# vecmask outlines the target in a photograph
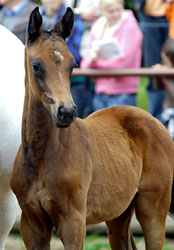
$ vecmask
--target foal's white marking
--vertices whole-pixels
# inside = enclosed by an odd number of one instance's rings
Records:
[[[63,61],[64,60],[64,56],[62,55],[60,51],[54,50],[55,55],[59,56],[59,58]],[[63,82],[63,78],[61,73],[59,70],[59,74],[58,72],[59,76],[60,79],[62,83]]]
[[[64,60],[64,56],[62,55],[60,51],[55,50],[54,52],[56,56],[57,54],[62,61]]]
[[[62,73],[60,71],[58,73],[61,81],[63,84],[63,80]]]

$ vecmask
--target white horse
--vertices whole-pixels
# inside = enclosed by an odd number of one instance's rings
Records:
[[[24,46],[20,40],[7,29],[0,25],[0,250],[4,250],[5,246],[5,241],[15,222],[17,212],[17,208],[18,204],[15,196],[12,192],[10,186],[10,182],[11,174],[13,166],[13,162],[20,144],[21,123],[23,106],[24,92]]]

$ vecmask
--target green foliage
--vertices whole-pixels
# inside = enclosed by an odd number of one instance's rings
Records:
[[[42,4],[41,0],[31,0],[34,2],[39,5],[43,5]]]
[[[140,81],[138,88],[137,101],[137,105],[140,109],[141,108],[145,110],[148,110],[148,101],[147,90],[146,92],[148,82],[148,78],[144,77],[142,77],[141,76]]]
[[[125,9],[129,9],[133,10],[133,1],[131,0],[124,0],[124,7]]]

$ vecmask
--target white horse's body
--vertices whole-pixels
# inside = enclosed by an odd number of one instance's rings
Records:
[[[4,249],[5,240],[14,224],[16,218],[17,208],[17,202],[15,197],[11,190],[10,186],[10,182],[11,174],[13,166],[13,162],[20,144],[21,136],[21,123],[23,106],[24,92],[24,46],[20,40],[14,35],[4,27],[0,25],[0,250]]]

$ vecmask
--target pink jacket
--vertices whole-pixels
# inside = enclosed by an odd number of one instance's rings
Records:
[[[82,59],[81,64],[81,68],[111,69],[134,68],[138,68],[141,66],[142,46],[142,41],[143,37],[142,33],[134,16],[132,11],[128,10],[124,10],[123,14],[124,18],[120,21],[119,26],[116,26],[111,36],[112,38],[116,38],[119,44],[120,48],[122,52],[120,57],[117,58],[97,59],[94,62],[91,58],[90,53],[92,46],[93,41],[100,40],[102,29],[103,31],[104,21],[105,17],[100,17],[93,25],[91,29],[90,34],[89,42],[87,47],[86,56]],[[94,79],[95,87],[95,93],[102,93],[110,95],[115,94],[132,94],[137,92],[137,86],[139,82],[139,77],[127,77],[107,78],[102,77]]]

